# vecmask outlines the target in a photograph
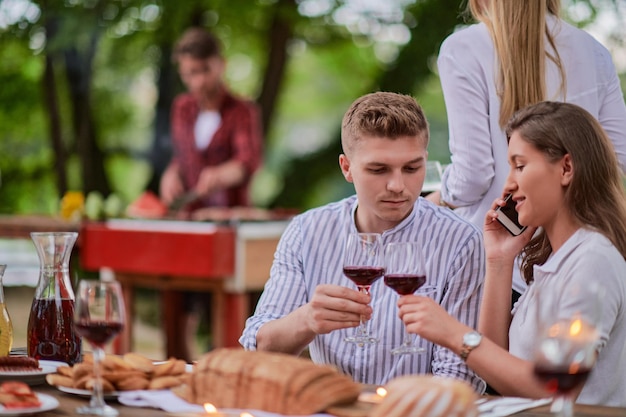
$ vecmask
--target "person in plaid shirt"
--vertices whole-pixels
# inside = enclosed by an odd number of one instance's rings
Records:
[[[250,205],[249,190],[252,177],[261,164],[262,152],[262,134],[258,107],[252,102],[238,98],[231,94],[222,79],[226,64],[217,38],[202,28],[190,28],[184,33],[175,46],[172,59],[177,63],[180,77],[187,90],[175,98],[171,112],[171,133],[174,155],[160,180],[160,196],[162,201],[169,206],[182,196],[193,195],[194,200],[183,208],[189,212],[206,207],[230,207]],[[182,318],[185,337],[186,360],[191,360],[193,343],[200,318],[200,311],[206,311],[208,293],[184,293],[185,313]]]

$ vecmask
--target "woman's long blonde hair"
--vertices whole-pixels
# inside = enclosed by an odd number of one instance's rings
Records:
[[[527,106],[547,99],[545,68],[546,57],[556,64],[561,76],[560,94],[565,97],[566,78],[561,60],[546,22],[547,13],[558,17],[560,13],[560,0],[469,0],[469,9],[474,18],[487,26],[493,40],[499,65],[497,79],[498,92],[501,103],[499,119],[500,126],[504,127],[511,116],[518,110]],[[550,45],[554,55],[546,47],[546,42]]]

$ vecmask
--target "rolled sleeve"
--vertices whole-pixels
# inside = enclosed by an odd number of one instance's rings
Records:
[[[301,256],[301,235],[299,231],[298,219],[296,217],[287,227],[278,243],[270,273],[270,277],[259,300],[255,313],[247,321],[242,335],[238,342],[247,350],[256,350],[256,337],[260,328],[268,322],[282,318],[307,302],[306,297],[306,291],[303,278],[304,277]]]

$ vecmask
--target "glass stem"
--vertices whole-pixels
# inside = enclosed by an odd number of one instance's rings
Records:
[[[573,405],[574,403],[570,395],[557,395],[553,400],[551,405],[550,410],[555,416],[560,417],[573,417]]]
[[[566,395],[562,397],[562,406],[560,414],[563,417],[573,417],[573,401],[571,396],[570,395]]]
[[[103,392],[101,374],[101,363],[104,358],[104,350],[99,347],[93,347],[94,371],[94,383],[93,394],[90,403],[90,407],[101,409],[105,407],[105,404],[103,396]]]
[[[413,339],[412,334],[409,333],[405,325],[404,328],[404,333],[403,346],[407,347],[411,347],[412,345]]]
[[[360,314],[360,318],[359,331],[358,329],[359,336],[367,336],[368,332],[367,331],[366,321],[364,316]],[[361,293],[368,295],[370,294],[369,289],[370,291],[370,286],[359,286],[358,288]]]

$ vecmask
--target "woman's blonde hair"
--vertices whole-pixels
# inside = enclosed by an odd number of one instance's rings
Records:
[[[546,58],[555,62],[561,76],[560,94],[564,97],[566,84],[565,73],[562,63],[546,21],[546,14],[560,15],[560,0],[469,0],[469,9],[475,19],[485,24],[489,30],[495,47],[498,64],[497,86],[501,104],[499,119],[500,126],[504,127],[511,116],[518,110],[528,105],[548,99],[546,89],[545,63]],[[552,48],[546,48],[546,41]]]
[[[525,141],[541,152],[549,162],[555,162],[570,154],[573,168],[573,177],[564,194],[565,205],[578,222],[606,236],[626,260],[626,196],[621,179],[621,170],[613,146],[600,124],[589,112],[574,104],[559,102],[541,102],[525,108],[515,113],[506,127],[507,140],[515,131]],[[544,264],[553,250],[543,229],[525,246],[522,258],[522,274],[529,284],[533,279],[533,266]]]

